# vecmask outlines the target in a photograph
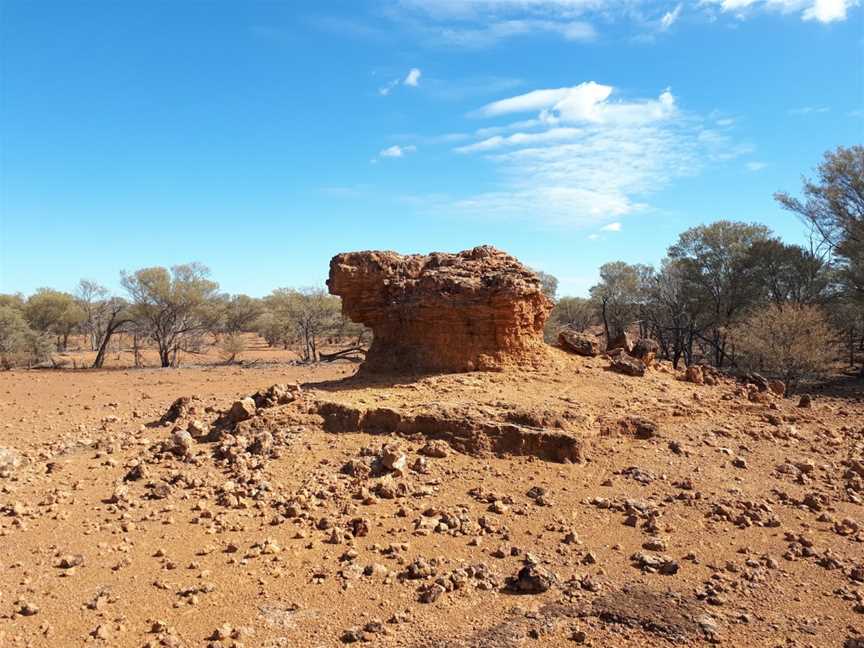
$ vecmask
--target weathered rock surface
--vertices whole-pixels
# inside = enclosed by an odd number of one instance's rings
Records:
[[[632,356],[641,360],[647,367],[651,367],[654,363],[656,356],[660,349],[659,345],[656,341],[646,338],[641,338],[634,346],[633,344]]]
[[[508,366],[538,366],[548,363],[548,352],[542,338],[543,327],[552,307],[551,301],[543,294],[538,276],[515,258],[490,246],[482,246],[455,254],[403,255],[385,251],[370,251],[339,254],[331,260],[328,286],[331,293],[342,297],[343,313],[351,319],[373,329],[374,339],[363,366],[364,371],[385,372],[460,372],[478,370],[499,370]]]
[[[633,357],[619,348],[616,353],[614,353],[610,356],[611,362],[610,368],[614,371],[627,375],[640,377],[645,375],[646,365],[642,360]]]
[[[588,356],[597,356],[600,352],[600,342],[598,338],[592,334],[574,330],[568,328],[559,332],[558,339],[560,345],[565,349],[579,355]]]

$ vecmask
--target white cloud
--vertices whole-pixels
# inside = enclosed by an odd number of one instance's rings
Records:
[[[397,80],[392,80],[385,85],[380,87],[378,91],[380,95],[385,96],[389,95],[395,87],[399,82],[398,78]]]
[[[635,125],[664,119],[674,116],[676,109],[674,97],[668,90],[661,93],[658,99],[632,102],[609,102],[608,100],[613,90],[612,86],[602,85],[590,80],[571,87],[534,91],[488,104],[480,109],[477,114],[488,117],[539,110],[538,122],[545,124],[588,122],[599,123],[629,123]]]
[[[601,227],[601,231],[616,232],[620,232],[622,228],[621,222],[613,222]]]
[[[733,143],[727,134],[704,127],[705,119],[681,111],[671,91],[665,89],[654,99],[620,99],[612,86],[588,82],[569,87],[537,90],[493,102],[471,114],[476,118],[492,118],[533,111],[534,117],[499,126],[480,128],[475,133],[476,140],[453,149],[460,154],[481,154],[496,169],[498,180],[495,189],[458,200],[450,204],[452,210],[471,215],[527,217],[548,223],[579,225],[615,220],[605,231],[619,231],[619,217],[647,209],[645,198],[680,177],[697,173],[703,165],[747,153],[748,147]]]
[[[393,145],[384,149],[379,152],[379,157],[384,158],[401,158],[408,154],[417,151],[416,146],[412,145],[401,146],[399,145]]]
[[[408,73],[403,82],[404,85],[415,87],[419,86],[419,81],[422,74],[421,70],[417,68],[412,68]]]
[[[509,38],[542,34],[553,34],[572,41],[591,41],[599,37],[594,26],[599,23],[628,22],[650,33],[643,37],[649,42],[653,40],[652,31],[666,31],[679,20],[685,5],[679,0],[512,0],[390,0],[389,15],[418,30],[425,39],[449,46],[488,47]],[[744,19],[761,12],[798,13],[802,20],[826,23],[845,20],[850,8],[858,5],[861,0],[697,0],[690,9],[713,16],[712,6],[737,19]],[[659,14],[659,19],[647,19],[645,14]]]
[[[823,23],[846,20],[847,14],[847,9],[853,6],[853,2],[846,0],[815,0],[814,4],[806,9],[803,14],[803,20],[816,20]]]
[[[825,113],[831,110],[827,107],[823,106],[805,106],[802,107],[791,109],[787,112],[791,115],[802,116],[800,115],[818,114]]]
[[[679,3],[672,10],[665,13],[662,17],[660,23],[661,30],[668,30],[679,18],[683,8],[683,4]]]
[[[562,127],[536,133],[529,133],[519,132],[507,137],[498,135],[467,145],[454,149],[457,153],[471,153],[481,151],[487,151],[504,147],[533,144],[534,145],[577,138],[582,132],[579,128]]]
[[[765,162],[752,161],[746,163],[746,169],[751,172],[756,172],[760,171],[764,169],[768,166]]]
[[[469,48],[478,48],[489,47],[504,39],[541,33],[557,34],[567,40],[588,42],[593,40],[598,36],[592,24],[582,21],[565,21],[526,19],[513,19],[511,20],[493,20],[476,26],[450,25],[439,28],[436,32],[436,37],[445,44]]]
[[[778,12],[784,14],[800,12],[802,20],[807,21],[814,20],[823,23],[846,20],[848,9],[859,5],[859,0],[702,0],[703,4],[714,4],[719,5],[722,11],[732,13],[742,19],[760,10]]]
[[[418,87],[422,72],[419,68],[411,68],[404,78],[394,78],[378,89],[379,94],[383,96],[388,96],[399,84],[413,87]]]

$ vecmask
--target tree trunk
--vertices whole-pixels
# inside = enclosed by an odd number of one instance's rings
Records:
[[[91,368],[102,368],[111,338],[116,331],[130,320],[121,320],[117,322],[110,322],[106,327],[102,341],[93,364]]]
[[[607,344],[611,338],[607,315],[607,304],[606,300],[603,300],[602,305],[602,315]]]

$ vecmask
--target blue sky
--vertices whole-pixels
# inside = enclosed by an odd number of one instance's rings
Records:
[[[119,270],[196,261],[207,264],[225,291],[262,295],[279,286],[307,286],[323,283],[332,254],[354,249],[458,250],[489,242],[560,278],[563,294],[585,294],[600,264],[612,260],[657,263],[682,229],[721,218],[764,222],[789,241],[803,240],[803,227],[771,199],[774,190],[796,191],[827,149],[864,142],[864,27],[861,8],[851,0],[709,0],[679,3],[630,0],[378,0],[371,2],[78,2],[4,1],[0,10],[0,292],[30,292],[43,285],[72,291],[80,277],[93,278],[117,289]]]

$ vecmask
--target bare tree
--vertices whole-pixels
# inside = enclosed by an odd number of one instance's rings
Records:
[[[134,321],[128,302],[118,297],[105,299],[100,308],[100,323],[97,353],[91,368],[102,368],[109,345],[113,335]]]

